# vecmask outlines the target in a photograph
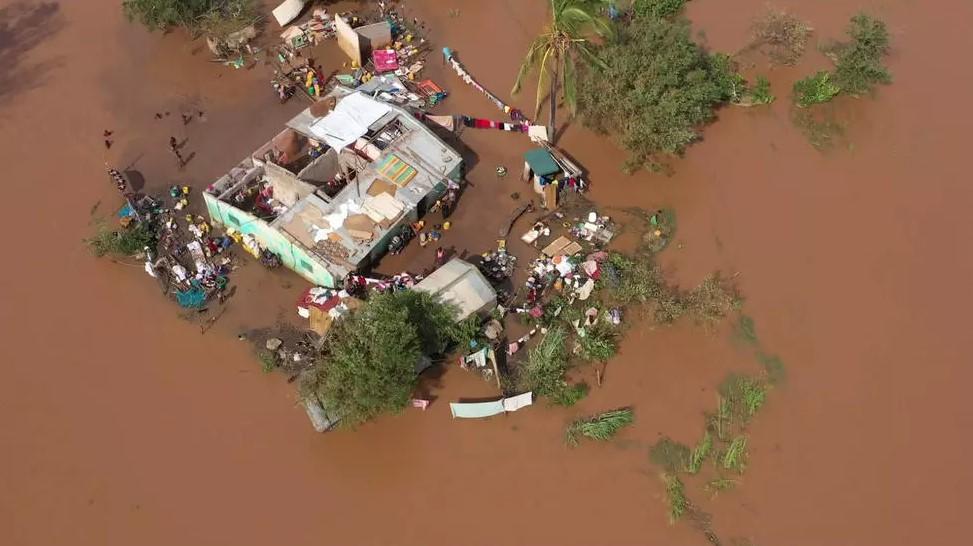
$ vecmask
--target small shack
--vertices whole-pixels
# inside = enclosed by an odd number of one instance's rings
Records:
[[[546,148],[536,148],[525,153],[524,157],[525,161],[523,176],[524,181],[532,179],[535,192],[543,196],[542,205],[548,209],[553,209],[557,207],[557,197],[558,185],[557,176],[562,173],[561,167],[555,160],[551,153]]]
[[[462,320],[474,314],[485,313],[496,307],[497,298],[496,293],[488,281],[475,266],[459,258],[454,258],[448,262],[417,284],[414,288],[440,297],[443,302],[458,307],[456,320]]]

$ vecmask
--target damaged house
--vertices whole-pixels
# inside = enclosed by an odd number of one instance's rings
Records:
[[[211,221],[240,238],[242,246],[257,257],[264,248],[278,255],[284,264],[317,286],[336,287],[347,274],[367,268],[387,251],[390,240],[402,226],[417,221],[445,192],[449,181],[459,183],[462,178],[462,157],[408,111],[340,86],[327,97],[291,119],[285,129],[207,188],[204,197]]]

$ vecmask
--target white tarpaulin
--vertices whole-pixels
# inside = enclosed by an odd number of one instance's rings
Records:
[[[273,10],[272,13],[275,18],[282,27],[295,19],[303,9],[306,3],[306,0],[285,0]]]
[[[326,116],[316,121],[310,125],[310,130],[315,137],[326,142],[330,147],[338,151],[348,146],[367,133],[369,127],[390,111],[389,107],[384,103],[372,99],[359,92],[355,92],[341,99],[333,110]]]
[[[488,281],[476,267],[458,258],[453,258],[417,284],[414,288],[440,297],[445,303],[455,306],[457,311],[457,320],[462,320],[474,313],[490,310],[496,305],[496,293]]]
[[[503,413],[516,411],[519,409],[532,405],[532,392],[527,392],[522,394],[494,401],[480,402],[451,402],[450,407],[451,413],[453,418],[484,418],[489,417]]]

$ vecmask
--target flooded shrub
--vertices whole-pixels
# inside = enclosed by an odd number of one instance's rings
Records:
[[[661,168],[665,155],[678,155],[699,138],[699,127],[713,118],[715,108],[730,98],[728,66],[716,56],[709,54],[691,40],[687,21],[636,17],[629,25],[622,28],[616,41],[603,45],[595,53],[600,62],[582,71],[578,91],[578,107],[584,123],[595,131],[613,135],[629,153],[625,168],[631,172],[644,167]]]
[[[634,422],[634,412],[629,408],[623,408],[609,411],[592,417],[578,420],[571,424],[566,431],[565,439],[569,446],[578,446],[582,437],[600,441],[606,441],[611,439],[623,428]]]
[[[812,29],[805,23],[793,15],[784,11],[772,8],[768,8],[766,12],[755,20],[752,25],[752,42],[751,46],[765,51],[773,62],[784,65],[793,65],[802,56]]]
[[[795,103],[802,108],[821,103],[827,102],[834,98],[842,89],[832,80],[832,74],[827,71],[820,71],[815,74],[802,79],[794,83],[793,88],[793,95]]]
[[[96,257],[106,256],[121,257],[129,257],[137,255],[144,251],[145,247],[155,247],[155,235],[151,229],[143,225],[139,224],[131,227],[115,231],[101,225],[94,236],[84,241]]]
[[[742,299],[733,285],[716,272],[707,277],[703,282],[691,291],[685,299],[684,305],[696,321],[706,325],[713,325],[723,319],[731,312],[739,308],[742,303]]]
[[[242,28],[256,21],[256,12],[253,0],[123,0],[122,7],[125,14],[130,20],[137,20],[151,30],[167,30],[177,27],[184,28],[192,32],[203,32],[215,35],[224,35]]]
[[[871,91],[878,84],[887,84],[891,82],[891,75],[881,61],[888,52],[889,46],[889,37],[885,23],[864,14],[860,14],[852,17],[848,31],[850,42],[836,44],[826,48],[827,52],[835,61],[834,82],[846,93],[857,95]]]

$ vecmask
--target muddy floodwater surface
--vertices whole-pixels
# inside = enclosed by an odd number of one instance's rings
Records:
[[[150,34],[124,19],[116,0],[0,0],[0,155],[3,159],[3,263],[0,274],[0,543],[7,545],[522,544],[704,544],[705,538],[685,522],[669,526],[658,469],[648,462],[647,450],[662,434],[692,444],[728,370],[755,371],[754,359],[723,331],[708,334],[688,323],[653,330],[636,318],[600,388],[570,411],[541,404],[511,416],[479,422],[453,422],[444,401],[490,394],[489,385],[455,368],[437,379],[431,409],[382,418],[355,430],[319,435],[312,430],[283,376],[262,374],[236,330],[260,325],[256,314],[298,294],[303,282],[294,275],[247,268],[250,290],[233,300],[234,315],[203,335],[164,300],[139,267],[94,259],[82,243],[95,218],[115,210],[118,197],[105,175],[104,162],[135,166],[156,189],[180,182],[200,188],[265,141],[302,103],[277,104],[263,67],[237,71],[210,62],[204,47],[180,34]],[[750,466],[738,487],[712,500],[696,492],[720,537],[764,545],[869,545],[962,544],[973,476],[965,457],[971,447],[969,307],[973,302],[968,138],[973,126],[966,104],[973,93],[973,70],[963,55],[972,45],[973,5],[966,1],[844,0],[813,2],[776,1],[813,25],[816,39],[841,38],[848,17],[863,9],[889,23],[893,82],[870,97],[838,99],[833,108],[846,125],[843,145],[822,154],[809,145],[790,119],[792,81],[829,63],[812,45],[797,68],[766,69],[778,100],[768,108],[723,108],[703,139],[673,164],[674,175],[620,173],[624,155],[610,140],[571,123],[559,143],[591,172],[592,198],[601,206],[672,207],[679,215],[678,241],[660,256],[668,278],[688,288],[716,269],[735,275],[763,345],[786,362],[787,376],[750,427]],[[406,12],[427,22],[434,48],[449,45],[484,85],[506,97],[528,42],[544,23],[546,2],[506,0],[409,0]],[[711,49],[732,52],[746,45],[749,25],[765,1],[692,0],[686,10],[698,39]],[[615,442],[567,449],[562,429],[573,417],[625,405],[636,408],[636,423]],[[468,175],[474,184],[493,184],[496,162],[516,165],[515,135],[468,133],[462,139],[479,158]],[[498,116],[491,105],[440,66],[430,66],[438,82],[451,91],[443,112]],[[455,223],[473,223],[510,202],[498,189],[496,201],[460,202]],[[185,138],[196,154],[183,173],[176,170],[165,146],[169,136]],[[191,124],[176,121],[181,111],[203,112]],[[116,143],[106,151],[101,134],[112,129]],[[345,59],[321,58],[327,73]],[[532,88],[515,100],[530,108]],[[494,239],[485,233],[473,252]]]

